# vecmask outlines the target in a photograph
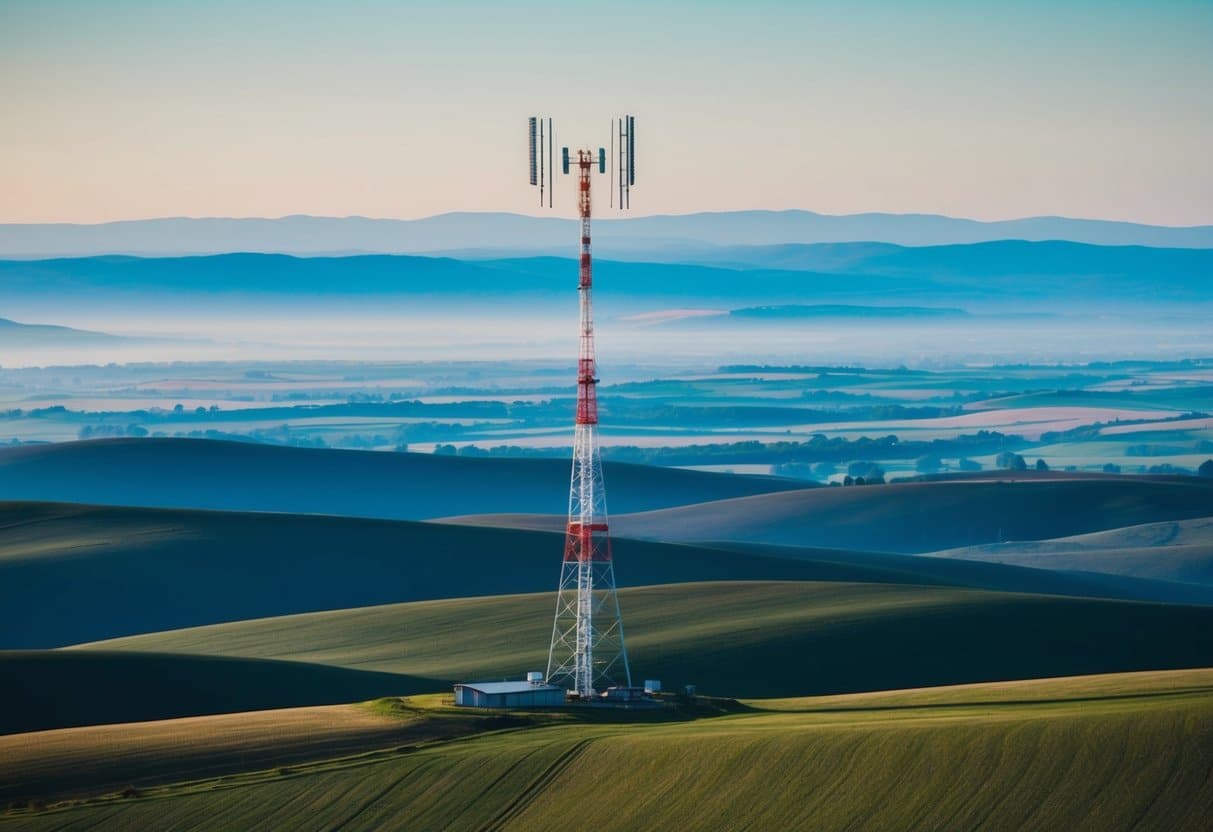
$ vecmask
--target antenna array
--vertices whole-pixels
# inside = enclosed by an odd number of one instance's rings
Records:
[[[539,207],[545,207],[545,189],[547,196],[547,207],[553,207],[555,164],[553,153],[554,141],[554,131],[551,118],[546,118],[546,138],[545,134],[545,118],[535,116],[528,118],[529,174],[529,182],[531,186],[539,186]]]
[[[630,209],[630,191],[636,180],[635,151],[635,118],[630,114],[611,120],[610,148],[597,147],[597,165],[599,174],[610,174],[609,205],[623,210]],[[556,173],[556,164],[553,120],[549,117],[532,116],[528,118],[529,184],[539,188],[539,206],[554,207],[554,181]],[[561,147],[561,172],[565,175],[571,174],[570,148]]]

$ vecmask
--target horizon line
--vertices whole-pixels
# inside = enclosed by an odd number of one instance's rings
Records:
[[[1174,230],[1196,230],[1213,229],[1213,222],[1188,225],[1168,225],[1132,220],[1045,214],[1021,216],[985,220],[939,213],[871,211],[831,214],[804,208],[745,208],[741,209],[644,214],[618,217],[596,216],[598,222],[623,222],[650,219],[715,216],[738,214],[804,214],[822,218],[843,219],[872,217],[893,218],[920,218],[941,219],[987,226],[1047,220],[1052,221],[1085,222]],[[0,222],[0,228],[42,226],[98,227],[134,223],[176,221],[257,221],[276,222],[295,219],[334,220],[338,221],[361,220],[372,222],[414,223],[454,216],[502,216],[541,220],[576,221],[576,217],[552,214],[535,214],[518,211],[490,210],[458,210],[414,217],[378,217],[359,214],[335,215],[297,213],[269,216],[177,215],[138,217],[87,222],[65,221],[38,221]]]

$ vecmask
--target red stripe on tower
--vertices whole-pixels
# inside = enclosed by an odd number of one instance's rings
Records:
[[[607,171],[605,149],[576,151],[574,172],[569,148],[562,148],[562,171],[576,174],[578,210],[581,225],[578,291],[580,316],[575,424],[568,521],[547,672],[548,683],[567,686],[577,697],[593,697],[598,685],[632,684],[616,590],[607,517],[604,480],[598,442],[597,372],[592,309],[591,184],[593,174]]]

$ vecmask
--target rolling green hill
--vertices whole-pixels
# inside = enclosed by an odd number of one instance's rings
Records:
[[[581,829],[774,829],[1193,830],[1203,828],[1213,797],[1209,749],[1213,747],[1213,672],[1191,672],[1006,684],[933,692],[926,703],[913,693],[881,700],[864,696],[774,703],[737,714],[677,723],[572,723],[540,726],[406,749],[409,753],[380,753],[154,788],[92,802],[10,811],[0,828],[29,830],[126,829],[439,829],[567,829],[574,814]]]
[[[619,536],[677,541],[726,540],[801,546],[917,553],[1010,540],[1037,540],[1118,528],[1131,524],[1184,520],[1213,514],[1213,480],[1193,477],[1133,477],[1119,476],[986,478],[973,478],[775,493],[611,517],[612,529]],[[561,521],[554,516],[492,516],[443,518],[448,522],[547,529]]]
[[[337,517],[0,503],[0,645],[10,648],[51,647],[121,635],[314,610],[339,609],[398,601],[543,590],[555,587],[563,545],[563,537],[549,534]],[[801,563],[700,548],[645,542],[616,541],[621,583],[632,585],[706,579],[807,578],[823,574],[823,569]],[[892,572],[849,570],[840,574],[853,580],[868,576],[896,579]]]
[[[553,590],[564,540],[553,533],[323,516],[122,508],[0,502],[0,648],[41,648],[227,621],[415,600]],[[1208,589],[1101,576],[1079,577],[994,564],[830,551],[771,549],[732,551],[729,545],[696,546],[616,539],[613,544],[621,586],[712,580],[815,580],[942,585],[1054,594],[1208,603],[1213,597]]]
[[[1213,608],[1016,594],[950,588],[872,584],[752,581],[639,587],[620,590],[634,679],[661,678],[669,689],[693,682],[704,692],[728,696],[761,697],[835,693],[1078,674],[1213,665]],[[295,660],[444,680],[519,678],[525,671],[545,668],[551,626],[551,593],[423,602],[238,622],[90,644],[85,649],[186,653]]]
[[[97,440],[0,448],[0,500],[69,502],[112,505],[327,514],[395,519],[423,519],[447,515],[494,511],[547,512],[568,505],[569,464],[566,460],[473,458],[413,453],[391,453],[286,447],[202,439],[146,438]],[[612,487],[612,507],[618,511],[637,511],[805,487],[807,483],[773,477],[744,476],[607,462],[606,475]]]
[[[15,800],[49,800],[93,796],[123,789],[201,778],[356,754],[372,749],[445,739],[498,728],[506,721],[492,712],[446,709],[409,710],[398,704],[386,708],[379,699],[373,706],[362,703],[257,711],[61,729],[0,736],[0,808]]]

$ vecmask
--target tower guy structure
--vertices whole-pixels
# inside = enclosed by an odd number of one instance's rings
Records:
[[[593,697],[599,688],[632,685],[616,588],[608,525],[604,481],[598,437],[597,376],[592,309],[591,192],[592,176],[608,174],[607,149],[577,149],[572,159],[568,147],[562,147],[561,170],[566,175],[575,167],[577,207],[580,220],[579,295],[579,351],[577,365],[577,393],[568,521],[546,675],[547,683],[564,687],[580,698]],[[611,204],[622,209],[630,205],[630,189],[635,179],[634,150],[634,117],[626,116],[611,123]],[[534,117],[529,120],[530,184],[539,186],[541,206],[545,191],[551,208],[555,168],[552,120],[548,119],[545,133],[542,119]],[[544,135],[548,141],[545,166]]]

